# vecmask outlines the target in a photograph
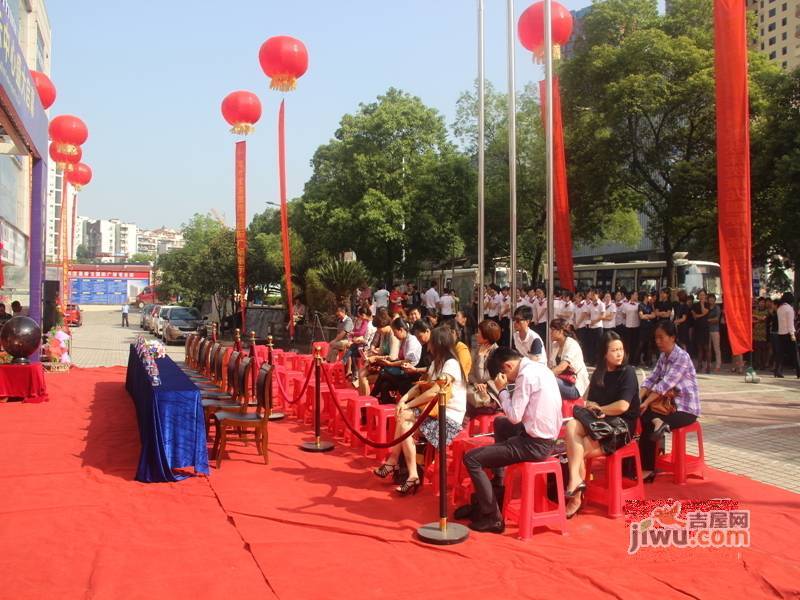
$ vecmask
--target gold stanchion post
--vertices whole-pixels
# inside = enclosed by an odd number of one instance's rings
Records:
[[[447,522],[447,499],[448,495],[447,480],[446,433],[447,435],[446,408],[447,380],[441,378],[436,381],[439,387],[438,397],[439,455],[438,459],[440,484],[439,489],[439,521],[426,524],[417,529],[417,535],[421,541],[436,545],[451,545],[461,543],[469,537],[469,529],[461,524]]]
[[[270,399],[269,414],[268,419],[271,421],[276,421],[281,420],[285,418],[285,414],[283,412],[273,411],[272,408],[272,394],[270,394]],[[273,350],[274,344],[272,335],[267,336],[268,360],[268,364],[274,368],[273,355]],[[273,372],[273,380],[275,376]]]
[[[308,442],[301,444],[300,448],[305,451],[310,452],[327,452],[333,450],[334,446],[332,442],[321,440],[321,379],[322,359],[320,346],[314,346],[315,398],[314,408],[315,414],[314,418],[315,438],[315,442]]]

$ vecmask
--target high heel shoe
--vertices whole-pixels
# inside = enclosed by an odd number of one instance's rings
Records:
[[[419,478],[414,479],[409,479],[401,486],[395,489],[399,495],[404,496],[411,494],[414,495],[416,494],[421,485]]]
[[[587,486],[585,481],[581,481],[572,491],[565,491],[564,495],[566,499],[572,498],[586,490]]]
[[[399,470],[399,465],[395,464],[383,463],[377,469],[373,470],[373,474],[383,479]]]
[[[659,440],[662,436],[671,432],[671,429],[668,423],[662,422],[661,426],[660,426],[650,434],[650,440],[655,442]]]
[[[653,483],[658,473],[654,470],[647,476],[642,479],[643,483],[649,484]]]
[[[565,515],[567,519],[570,519],[577,515],[583,507],[583,490],[581,490],[577,495],[582,503],[572,512],[570,514],[569,512]]]

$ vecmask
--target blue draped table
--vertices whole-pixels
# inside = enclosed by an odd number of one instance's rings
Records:
[[[209,473],[204,417],[199,388],[179,368],[170,357],[156,359],[161,382],[161,386],[153,386],[146,370],[133,345],[131,344],[126,379],[126,389],[135,402],[141,442],[141,453],[135,479],[144,482],[156,482],[177,481],[190,476],[185,473],[175,473],[172,469],[180,469],[193,466],[196,473]]]

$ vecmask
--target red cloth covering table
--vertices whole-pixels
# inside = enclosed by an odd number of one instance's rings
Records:
[[[44,372],[41,362],[31,364],[8,364],[0,365],[0,398],[9,397],[21,397],[24,402],[35,403],[48,401]]]

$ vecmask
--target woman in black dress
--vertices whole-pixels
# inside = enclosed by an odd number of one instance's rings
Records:
[[[698,293],[698,302],[694,304],[692,308],[693,326],[693,340],[697,355],[697,368],[698,372],[703,371],[703,365],[705,362],[705,374],[710,373],[710,363],[709,342],[710,336],[708,318],[710,310],[707,301],[707,295],[704,289]]]
[[[590,436],[585,425],[577,419],[569,420],[566,425],[566,441],[570,475],[565,496],[569,499],[567,507],[567,517],[572,518],[581,507],[582,494],[586,487],[585,459],[603,455],[613,454],[616,450],[629,442],[635,431],[640,406],[638,382],[635,369],[627,363],[627,359],[622,340],[616,332],[610,331],[603,336],[602,357],[592,376],[586,397],[585,408],[593,412],[597,420],[606,420],[610,417],[620,417],[627,427],[629,435],[625,436],[610,437],[597,441]]]
[[[690,318],[690,307],[687,303],[688,299],[687,293],[681,289],[677,294],[678,300],[674,307],[674,322],[677,328],[678,334],[678,343],[683,349],[688,351],[690,342],[690,329],[691,325]]]

